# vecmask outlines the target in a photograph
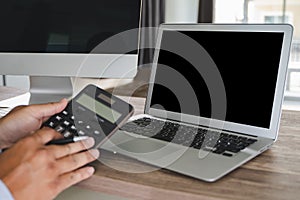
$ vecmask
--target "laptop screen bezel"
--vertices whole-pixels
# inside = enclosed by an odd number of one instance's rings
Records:
[[[281,110],[284,97],[284,90],[289,59],[289,55],[292,38],[293,28],[291,25],[287,24],[179,24],[181,25],[173,24],[163,24],[159,27],[156,47],[150,79],[150,83],[145,108],[145,113],[157,117],[163,117],[167,115],[169,119],[203,126],[246,134],[255,136],[268,138],[276,140],[277,139],[281,115]],[[218,120],[178,113],[162,110],[150,108],[155,77],[158,61],[163,33],[165,31],[213,31],[222,32],[226,31],[235,32],[275,32],[284,33],[283,42],[279,67],[274,98],[270,124],[270,128],[265,128],[252,126],[225,121]]]

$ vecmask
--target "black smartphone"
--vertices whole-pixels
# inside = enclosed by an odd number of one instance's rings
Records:
[[[48,119],[43,125],[54,129],[60,133],[66,138],[85,136],[93,137],[95,140],[95,148],[98,148],[130,118],[134,111],[133,106],[108,92],[94,85],[88,85],[74,98],[70,101],[65,109],[61,112]]]

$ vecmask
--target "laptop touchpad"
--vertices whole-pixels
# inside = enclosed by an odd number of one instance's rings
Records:
[[[117,145],[119,148],[130,153],[130,152],[133,153],[139,154],[156,153],[156,152],[161,154],[161,156],[171,154],[169,153],[174,153],[174,151],[177,151],[183,149],[178,146],[172,145],[174,144],[169,144],[164,142],[154,141],[150,139],[134,139]]]

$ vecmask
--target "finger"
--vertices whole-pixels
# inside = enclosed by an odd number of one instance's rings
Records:
[[[94,138],[90,137],[89,138],[83,141],[72,143],[71,143],[64,145],[49,145],[48,149],[54,154],[55,158],[59,159],[60,158],[83,151],[89,149],[94,146],[95,142]]]
[[[59,160],[58,161],[60,168],[59,166],[59,171],[62,173],[66,173],[77,169],[91,162],[96,160],[99,156],[100,154],[99,150],[95,149],[92,150],[83,152],[75,154],[62,158]]]
[[[82,181],[90,177],[94,174],[95,170],[93,167],[85,167],[62,175],[59,177],[59,181],[55,182],[56,185],[55,185],[58,190],[57,192],[59,193],[73,185]]]
[[[33,134],[32,137],[34,137],[39,143],[43,145],[51,141],[62,137],[62,135],[61,134],[57,132],[53,129],[46,127],[44,127]]]
[[[62,111],[66,107],[68,102],[66,99],[63,99],[59,102],[57,102],[45,104],[34,105],[30,106],[30,108],[36,117],[37,118],[41,119],[49,117]]]

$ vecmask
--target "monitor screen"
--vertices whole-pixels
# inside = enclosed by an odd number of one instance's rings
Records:
[[[0,22],[1,26],[0,37],[0,52],[21,53],[91,53],[121,53],[118,48],[103,50],[100,52],[92,51],[99,43],[116,34],[139,27],[141,0],[87,0],[83,1],[65,0],[32,0],[28,1],[12,0],[2,0],[0,3]],[[134,44],[138,49],[138,32],[133,36],[131,41],[123,40],[118,41],[123,46]],[[136,52],[130,52],[128,53],[136,54]]]
[[[180,32],[193,39],[205,49],[212,59],[217,67],[223,80],[226,92],[227,100],[227,109],[225,121],[246,125],[265,128],[269,128],[271,117],[282,49],[284,34],[279,32],[233,32],[228,31],[224,32],[220,31],[182,31]],[[199,115],[195,108],[196,104],[192,103],[185,105],[184,110],[180,107],[180,103],[178,99],[185,98],[185,102],[189,102],[189,97],[186,93],[184,83],[178,82],[180,80],[169,73],[162,65],[165,65],[179,72],[189,83],[192,87],[197,97],[199,104],[200,116],[206,118],[211,118],[211,101],[208,88],[203,78],[198,69],[203,63],[200,62],[199,66],[194,66],[184,58],[169,51],[160,50],[153,91],[150,107],[158,109],[163,108],[168,111],[177,112],[192,115]],[[167,46],[178,42],[178,35],[173,31],[164,31],[162,36],[161,49],[171,49]],[[169,85],[178,85],[176,95],[168,88],[156,83],[161,83],[163,82]],[[199,53],[199,60],[205,56]]]
[[[4,75],[29,75],[31,78],[35,76],[60,77],[114,78],[134,78],[137,72],[139,43],[141,18],[142,14],[141,12],[142,0],[87,0],[83,1],[65,0],[32,0],[28,1],[12,0],[4,0],[0,2],[0,22],[1,26],[0,37],[0,61],[1,73]]]

